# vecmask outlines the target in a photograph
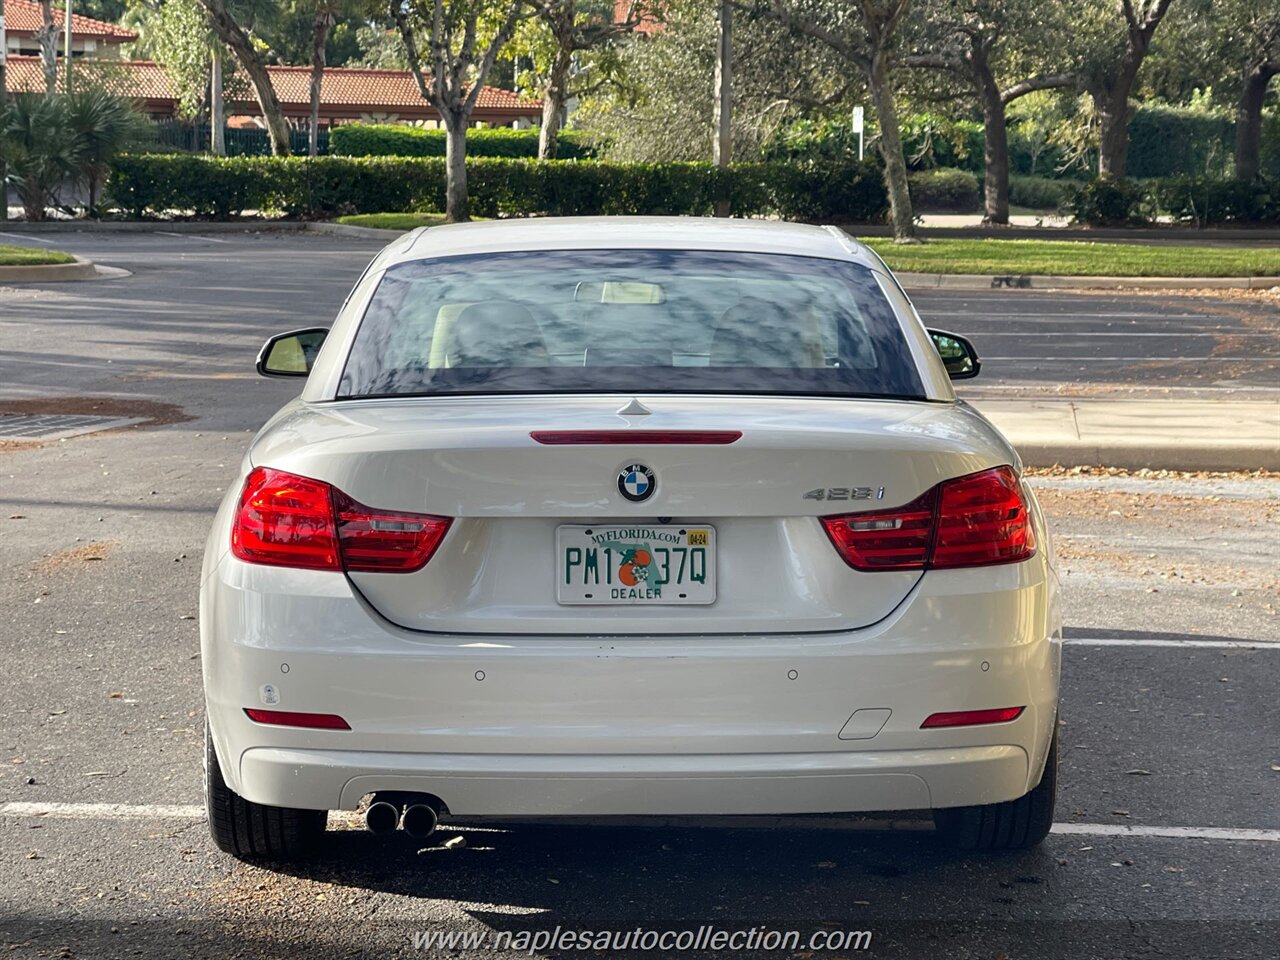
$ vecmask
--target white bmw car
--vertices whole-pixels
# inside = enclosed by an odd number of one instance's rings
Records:
[[[939,832],[965,849],[1027,848],[1042,841],[1053,820],[1061,633],[1055,562],[1045,522],[1008,441],[954,394],[950,380],[976,375],[979,360],[966,339],[925,328],[891,272],[873,253],[835,228],[729,220],[604,218],[517,221],[444,227],[407,235],[383,249],[358,282],[332,326],[282,334],[266,344],[257,365],[265,375],[306,377],[302,392],[258,433],[215,520],[204,560],[200,618],[207,713],[206,790],[211,832],[219,848],[247,859],[304,854],[325,829],[326,811],[364,809],[371,830],[427,836],[441,817],[786,814],[930,810]]]

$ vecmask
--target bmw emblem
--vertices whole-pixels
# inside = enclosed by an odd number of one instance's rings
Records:
[[[635,463],[624,467],[618,472],[617,483],[618,489],[623,498],[629,501],[638,503],[648,500],[656,490],[656,481],[654,473],[647,465]]]

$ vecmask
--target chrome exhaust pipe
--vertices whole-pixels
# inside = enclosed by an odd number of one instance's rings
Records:
[[[426,804],[412,804],[405,810],[402,821],[402,828],[411,837],[418,840],[427,839],[435,830],[438,823],[438,816],[434,808]]]
[[[396,831],[400,818],[397,807],[385,801],[378,801],[371,804],[365,814],[365,824],[368,830],[377,835],[386,835]]]

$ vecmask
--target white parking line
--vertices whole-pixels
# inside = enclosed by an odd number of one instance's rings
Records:
[[[1125,638],[1098,638],[1068,637],[1063,640],[1064,645],[1108,647],[1176,647],[1220,649],[1280,650],[1280,643],[1260,641],[1214,640],[1161,638],[1153,639]]]
[[[52,245],[54,241],[45,239],[27,234],[10,233],[2,232],[0,236],[14,238],[48,245]]]
[[[222,243],[229,243],[232,241],[226,239],[216,238],[205,235],[197,235],[174,232],[156,231],[156,234],[164,236],[175,237],[182,239],[193,240],[201,240],[209,242]]]
[[[1179,839],[1236,840],[1258,842],[1280,842],[1280,830],[1231,828],[1193,827],[1174,827],[1077,823],[1057,823],[1052,828],[1053,834],[1093,836],[1144,837]]]
[[[646,817],[570,818],[524,820],[528,823],[565,825],[587,823],[595,825],[701,827],[748,829],[797,829],[847,831],[924,831],[932,828],[928,820],[905,820],[772,816],[666,818]],[[0,804],[0,817],[33,817],[81,820],[204,820],[204,807],[197,805],[169,805],[31,802],[9,802]],[[1261,842],[1280,842],[1280,830],[1218,827],[1146,826],[1086,823],[1056,823],[1051,833],[1065,835],[1217,840]],[[482,818],[481,823],[513,823]]]

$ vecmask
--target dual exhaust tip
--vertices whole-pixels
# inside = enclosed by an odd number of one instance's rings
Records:
[[[375,800],[365,812],[365,823],[368,830],[377,835],[388,835],[393,833],[399,828],[411,837],[418,840],[425,839],[433,834],[438,824],[438,813],[431,804],[420,802],[415,802],[405,805],[402,814],[400,807],[386,800]]]

